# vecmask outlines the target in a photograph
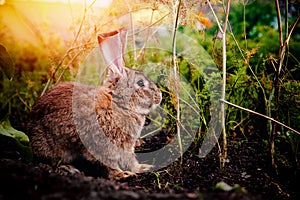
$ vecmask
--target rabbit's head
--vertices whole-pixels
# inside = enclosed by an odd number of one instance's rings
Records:
[[[139,114],[149,114],[149,112],[160,104],[162,97],[161,92],[154,83],[141,72],[140,71],[129,69],[131,70],[126,70],[122,77],[117,81],[115,86],[112,92],[113,101],[116,105],[124,108]]]
[[[125,67],[123,54],[125,50],[127,34],[127,30],[125,28],[121,28],[121,29],[108,33],[98,35],[98,40],[101,52],[104,59],[105,63],[108,67],[108,73],[107,78],[105,82],[106,86],[112,89],[112,98],[114,105],[134,113],[145,115],[149,114],[150,111],[159,105],[162,99],[162,93],[152,81],[141,72],[136,70]]]

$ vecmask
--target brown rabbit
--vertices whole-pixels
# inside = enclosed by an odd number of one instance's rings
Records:
[[[135,144],[139,137],[145,122],[145,117],[149,112],[160,104],[162,96],[160,91],[154,83],[141,72],[136,70],[130,69],[124,66],[123,56],[127,32],[125,28],[118,29],[120,30],[98,35],[98,39],[101,52],[108,67],[108,75],[103,85],[98,87],[91,86],[78,83],[62,83],[55,86],[39,99],[33,107],[31,120],[28,124],[28,132],[30,136],[30,144],[35,157],[49,161],[53,164],[60,162],[67,164],[72,163],[76,158],[81,157],[94,164],[107,166],[108,170],[108,177],[117,179],[125,177],[129,175],[146,171],[150,169],[151,165],[143,164],[139,164],[136,158],[134,151]]]

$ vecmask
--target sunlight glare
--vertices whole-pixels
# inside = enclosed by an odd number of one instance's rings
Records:
[[[82,3],[83,5],[84,1],[89,5],[94,2],[95,7],[96,6],[103,7],[108,7],[112,1],[113,0],[40,0],[38,1],[49,2],[59,2],[67,4],[70,3]]]

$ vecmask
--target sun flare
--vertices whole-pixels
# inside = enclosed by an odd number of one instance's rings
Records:
[[[86,3],[88,5],[92,4],[92,3],[97,6],[104,7],[105,7],[109,6],[112,0],[52,0],[52,2],[53,2],[57,1],[55,2],[70,3]],[[51,0],[40,0],[42,1],[51,2]]]
[[[90,5],[92,4],[96,6],[103,7],[108,7],[112,1],[113,0],[32,0],[37,2],[54,3],[60,3],[69,4],[73,4],[78,3],[76,4],[83,3],[81,4],[87,3],[85,4]],[[0,5],[4,5],[7,1],[5,0],[0,0]],[[14,2],[21,1],[27,1],[25,0],[13,0]]]
[[[67,40],[73,37],[75,34],[68,29],[72,26],[76,26],[76,20],[82,18],[83,10],[85,6],[94,8],[89,11],[94,16],[100,17],[103,9],[111,5],[112,0],[33,0],[29,1],[25,0],[0,0],[0,19],[2,19],[1,24],[9,30],[11,36],[20,42],[24,41],[28,41],[37,45],[40,41],[41,34],[46,34],[49,30],[48,34],[51,32],[56,34],[60,38]]]

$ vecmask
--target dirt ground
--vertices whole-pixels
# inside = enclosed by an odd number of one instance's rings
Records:
[[[20,153],[13,139],[0,135],[0,182],[2,183],[0,187],[0,199],[28,199],[32,200],[39,199],[47,200],[62,199],[70,199],[74,200],[81,199],[116,199],[120,200],[125,199],[141,199],[145,200],[156,199],[239,199],[273,199],[300,199],[300,193],[298,184],[300,179],[300,170],[295,167],[291,163],[278,165],[278,170],[276,174],[270,166],[267,145],[258,137],[254,135],[246,140],[238,137],[230,138],[228,146],[228,161],[224,169],[220,171],[218,151],[217,145],[204,159],[197,156],[198,148],[193,144],[184,155],[182,165],[178,160],[169,166],[154,172],[140,174],[122,181],[109,180],[99,177],[86,176],[82,173],[77,172],[73,174],[69,172],[63,173],[54,169],[50,166],[42,163],[24,163],[21,158]],[[233,187],[216,187],[217,184],[223,182]],[[151,146],[160,141],[156,138],[152,145],[149,140]]]

